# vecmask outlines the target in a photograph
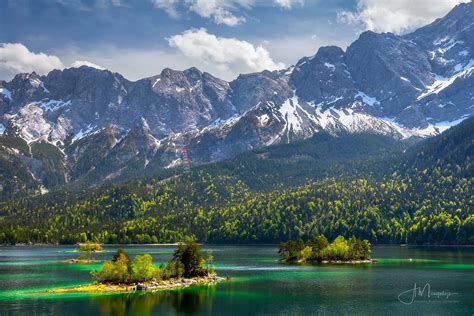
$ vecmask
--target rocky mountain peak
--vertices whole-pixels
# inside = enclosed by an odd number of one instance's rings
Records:
[[[474,67],[473,4],[463,4],[444,17],[412,33],[400,36],[390,33],[363,32],[345,51],[335,46],[321,47],[313,56],[301,58],[294,67],[284,70],[243,74],[229,83],[194,67],[181,71],[166,68],[158,75],[133,82],[126,79],[119,74],[86,66],[53,71],[45,76],[34,74],[19,74],[12,81],[0,83],[0,134],[14,135],[28,146],[41,142],[53,147],[63,157],[57,171],[68,167],[68,180],[86,179],[91,183],[101,178],[114,179],[127,170],[132,174],[139,169],[175,166],[179,161],[176,144],[186,146],[192,163],[204,163],[228,158],[247,150],[309,137],[322,131],[335,135],[343,133],[365,133],[389,135],[398,139],[434,135],[474,114]]]
[[[325,46],[320,48],[319,48],[314,58],[318,60],[332,62],[341,61],[344,59],[345,55],[344,51],[339,47],[335,46]]]

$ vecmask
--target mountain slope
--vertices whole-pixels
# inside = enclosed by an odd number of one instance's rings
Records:
[[[412,33],[401,36],[388,33],[365,32],[345,50],[333,46],[320,48],[314,56],[302,58],[295,66],[285,70],[241,75],[230,83],[193,68],[181,71],[165,69],[158,75],[133,82],[116,73],[87,67],[54,70],[45,76],[34,74],[19,74],[9,82],[0,82],[0,138],[20,139],[27,143],[28,151],[15,152],[15,147],[3,146],[2,169],[12,170],[20,165],[23,170],[16,186],[4,178],[0,184],[11,189],[1,191],[0,195],[39,192],[69,183],[97,185],[181,165],[184,151],[193,165],[223,160],[253,149],[309,138],[322,131],[331,135],[360,134],[386,135],[397,139],[417,139],[435,135],[471,116],[474,112],[474,58],[473,37],[474,3],[458,5],[446,16]]]
[[[292,238],[305,238],[321,233],[331,237],[357,235],[378,243],[449,244],[474,244],[474,217],[472,213],[472,161],[461,157],[472,157],[474,117],[458,126],[403,153],[395,148],[393,152],[377,149],[386,139],[380,136],[367,137],[350,135],[337,138],[321,134],[303,142],[277,146],[243,155],[230,161],[193,169],[190,173],[161,180],[149,179],[91,190],[55,192],[42,196],[18,199],[0,203],[0,242],[7,243],[24,242],[74,243],[85,239],[115,243],[172,242],[182,240],[184,236],[193,235],[203,242],[252,243],[273,243]],[[325,163],[322,168],[306,168],[305,159],[312,164]],[[326,159],[336,152],[341,158],[336,161]],[[265,181],[285,184],[280,186],[262,185]],[[326,144],[327,152],[320,152],[321,144]],[[252,187],[248,179],[254,179],[259,183]],[[278,165],[294,171],[288,171],[272,167]],[[268,162],[268,168],[260,167]],[[288,184],[300,184],[293,187]]]

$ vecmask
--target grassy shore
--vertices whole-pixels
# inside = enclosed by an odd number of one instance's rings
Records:
[[[146,291],[155,292],[153,291],[170,290],[185,288],[191,286],[210,284],[221,282],[227,279],[213,275],[212,276],[188,278],[177,278],[166,280],[132,284],[118,284],[94,283],[91,284],[72,287],[47,290],[47,293],[57,294],[62,293],[102,293],[123,292]]]

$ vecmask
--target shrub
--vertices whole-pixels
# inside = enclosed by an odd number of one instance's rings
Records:
[[[137,255],[131,264],[132,274],[131,280],[138,282],[142,282],[149,281],[153,279],[155,275],[157,267],[154,266],[152,262],[152,258],[148,253],[143,255]]]
[[[119,249],[115,255],[112,261],[106,261],[102,266],[101,270],[92,272],[93,277],[100,282],[125,283],[129,282],[131,278],[131,265],[130,260],[128,256],[123,249]]]
[[[298,258],[300,260],[306,260],[310,258],[312,252],[312,248],[310,246],[306,246],[301,250],[299,255]]]
[[[299,239],[297,240],[290,240],[284,243],[281,243],[279,247],[279,251],[278,252],[282,260],[290,261],[297,260],[300,255],[300,253],[303,249],[304,248],[304,244],[303,240]]]

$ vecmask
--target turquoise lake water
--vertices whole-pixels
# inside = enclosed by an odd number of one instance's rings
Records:
[[[276,246],[213,246],[205,245],[203,250],[212,249],[215,257],[214,265],[219,275],[232,277],[230,281],[218,284],[157,293],[109,294],[60,294],[54,295],[43,293],[47,289],[91,283],[90,271],[99,268],[100,264],[74,264],[62,263],[65,259],[78,257],[77,246],[44,246],[0,247],[0,315],[226,315],[439,315],[474,315],[474,248],[373,246],[372,257],[380,261],[375,264],[349,265],[301,265],[279,263]],[[126,251],[132,256],[149,252],[157,263],[170,260],[174,246],[125,246]],[[97,259],[110,259],[119,246],[105,246],[103,252],[96,255]]]

